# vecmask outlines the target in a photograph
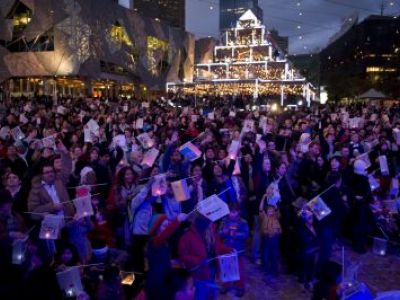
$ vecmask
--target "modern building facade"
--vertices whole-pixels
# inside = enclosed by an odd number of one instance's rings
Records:
[[[56,94],[77,96],[82,95],[105,96],[141,94],[145,91],[163,91],[167,81],[176,80],[191,80],[193,75],[195,37],[179,28],[169,26],[164,22],[145,17],[131,9],[119,5],[118,1],[102,0],[1,0],[0,5],[0,85],[9,95]]]
[[[220,10],[220,24],[219,28],[221,33],[229,28],[234,27],[241,16],[249,9],[250,9],[257,18],[263,23],[263,12],[258,4],[258,0],[219,0]]]
[[[143,15],[154,19],[158,19],[163,21],[171,26],[180,28],[185,30],[185,0],[133,0],[133,6],[134,10]]]
[[[400,97],[400,18],[388,16],[369,16],[358,24],[355,24],[347,31],[321,51],[320,57],[321,65],[321,84],[327,87],[328,94],[330,99],[338,100],[345,97],[354,97],[371,88],[382,91],[387,95],[393,97]]]

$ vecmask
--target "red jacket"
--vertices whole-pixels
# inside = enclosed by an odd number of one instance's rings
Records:
[[[208,264],[203,264],[201,267],[197,268],[207,257],[207,252],[205,244],[200,234],[194,226],[193,224],[190,229],[182,236],[179,242],[179,257],[181,261],[187,269],[191,270],[196,268],[193,272],[193,278],[199,280],[208,280],[213,279],[209,269]],[[216,232],[215,227],[213,227],[215,238],[215,251],[216,255],[221,255],[229,253],[234,250],[224,245],[218,234]]]

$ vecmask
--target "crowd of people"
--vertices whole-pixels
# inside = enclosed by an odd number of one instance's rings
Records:
[[[339,299],[341,267],[331,261],[334,246],[349,242],[356,253],[368,252],[372,235],[392,240],[399,238],[399,221],[397,208],[400,134],[400,105],[385,106],[360,104],[343,107],[326,105],[292,110],[270,111],[270,107],[251,104],[251,99],[238,101],[210,96],[193,105],[193,99],[162,98],[152,101],[93,99],[88,98],[52,100],[44,97],[15,99],[10,103],[0,103],[0,271],[0,294],[11,299],[177,299],[213,299],[232,290],[239,297],[246,294],[246,259],[259,266],[265,277],[265,284],[274,285],[283,273],[294,275],[314,299]],[[212,221],[200,208],[202,202],[212,198],[223,201],[230,210],[221,218]],[[239,276],[233,280],[221,281],[222,266],[218,257],[236,257]]]

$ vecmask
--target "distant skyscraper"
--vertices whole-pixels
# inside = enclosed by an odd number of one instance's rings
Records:
[[[249,9],[251,9],[255,15],[262,23],[263,21],[263,13],[262,9],[258,6],[258,0],[220,0],[220,25],[219,27],[221,32],[230,27],[235,27],[235,25],[240,16]]]
[[[177,27],[184,29],[185,27],[185,0],[133,0],[133,4],[134,10],[138,11],[141,14],[152,18],[156,18],[166,22],[167,23],[172,26]]]

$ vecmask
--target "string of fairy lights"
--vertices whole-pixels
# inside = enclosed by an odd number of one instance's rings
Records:
[[[275,24],[286,24],[283,31],[284,35],[290,38],[292,42],[300,43],[305,52],[312,51],[307,41],[313,34],[324,32],[328,35],[332,35],[340,30],[341,25],[349,24],[353,24],[358,15],[354,11],[362,15],[375,14],[390,16],[397,18],[400,13],[400,0],[378,0],[368,7],[362,5],[363,1],[325,0],[319,0],[326,6],[332,8],[328,11],[320,10],[316,10],[310,1],[304,0],[259,0],[258,4],[263,8],[264,18],[270,26],[275,27]],[[218,12],[220,2],[225,0],[197,0],[205,3],[210,11]],[[324,23],[312,21],[315,15],[329,17],[334,20],[338,22]],[[345,13],[341,14],[339,11],[353,12],[350,16],[344,16]],[[198,32],[199,34],[210,36],[215,35],[210,33]],[[291,13],[284,13],[287,11]]]

